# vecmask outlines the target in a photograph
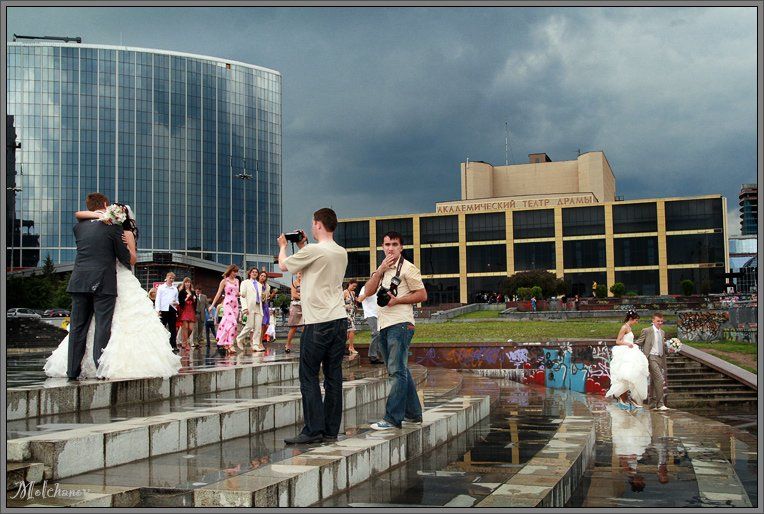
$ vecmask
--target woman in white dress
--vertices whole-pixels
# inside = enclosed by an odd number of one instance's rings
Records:
[[[96,367],[93,360],[94,320],[90,323],[86,341],[86,350],[81,367],[81,376],[85,378],[124,379],[174,376],[181,368],[181,357],[173,352],[169,342],[169,334],[157,315],[153,303],[131,270],[117,261],[117,296],[113,315],[110,339]],[[68,335],[46,361],[44,371],[48,377],[66,377],[68,349]],[[130,250],[131,262],[135,263],[138,231],[131,208],[123,204],[116,204],[123,208],[125,215],[123,239]],[[74,215],[79,219],[100,220],[101,214],[90,211],[79,211]]]
[[[646,397],[649,377],[648,361],[641,349],[634,342],[634,336],[632,328],[639,320],[639,314],[631,309],[627,314],[624,325],[620,329],[616,342],[616,346],[612,348],[612,356],[610,364],[610,374],[611,386],[605,396],[618,398],[617,406],[625,410],[631,410],[641,408]]]

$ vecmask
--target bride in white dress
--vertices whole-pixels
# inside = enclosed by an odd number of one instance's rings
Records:
[[[612,356],[610,364],[610,374],[611,386],[605,396],[619,398],[618,407],[627,410],[642,408],[643,403],[647,396],[647,392],[649,375],[648,362],[646,357],[638,345],[634,344],[634,336],[632,328],[639,320],[639,314],[630,310],[626,316],[625,322],[620,331],[616,340],[616,345],[612,350]]]
[[[81,377],[88,378],[123,379],[158,377],[169,377],[177,374],[181,366],[181,357],[173,352],[169,342],[169,333],[160,320],[148,295],[130,269],[117,261],[117,296],[113,314],[110,340],[102,354],[97,367],[93,361],[94,320],[91,319],[86,341],[86,348],[81,367]],[[48,377],[67,377],[68,335],[46,361],[44,371]],[[131,262],[135,260],[138,231],[132,210],[128,205],[116,204],[121,206],[126,214],[123,239],[130,250]],[[79,211],[74,215],[79,219],[99,219],[101,214],[90,211]]]

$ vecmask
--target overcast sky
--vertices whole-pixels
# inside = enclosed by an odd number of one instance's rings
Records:
[[[278,70],[283,76],[283,180],[285,229],[308,226],[312,211],[329,203],[341,217],[432,212],[435,202],[459,199],[459,163],[468,158],[503,165],[505,120],[510,126],[510,163],[526,163],[528,153],[545,152],[555,161],[575,159],[578,151],[604,150],[616,176],[617,192],[626,199],[723,193],[728,199],[730,234],[739,232],[737,197],[742,183],[756,182],[756,8],[728,8],[196,8],[8,8],[7,33],[82,36],[84,43],[128,45],[196,53],[242,61]]]

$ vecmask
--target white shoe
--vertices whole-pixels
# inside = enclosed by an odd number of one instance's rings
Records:
[[[659,407],[658,406],[657,410],[664,411],[670,410],[670,408],[669,408],[664,405]]]

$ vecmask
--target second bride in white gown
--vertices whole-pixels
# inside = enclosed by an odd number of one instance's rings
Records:
[[[640,321],[637,311],[629,311],[626,316],[625,323],[621,328],[616,341],[616,345],[612,350],[612,356],[610,364],[610,376],[611,386],[605,396],[619,398],[618,405],[621,409],[630,410],[637,408],[642,408],[643,403],[647,396],[647,392],[649,375],[648,362],[646,357],[638,345],[634,344],[634,335],[631,327]],[[627,399],[630,394],[631,400]]]
[[[93,359],[94,321],[91,319],[86,341],[86,351],[82,361],[81,378],[123,379],[159,377],[169,377],[177,374],[181,366],[181,358],[173,352],[169,342],[169,332],[162,324],[148,295],[130,269],[117,261],[117,296],[113,314],[110,339],[102,354],[97,367]],[[48,377],[67,377],[68,335],[46,361],[44,371]],[[125,222],[125,240],[134,261],[137,233],[133,213],[129,206],[121,205],[127,214]],[[98,219],[100,214],[88,211],[80,211],[75,214],[80,219]]]

